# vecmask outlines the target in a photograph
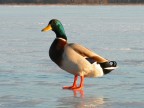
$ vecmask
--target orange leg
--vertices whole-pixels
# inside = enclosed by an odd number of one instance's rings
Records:
[[[84,84],[84,76],[80,76],[81,78],[80,84],[78,88],[77,85],[77,83],[78,75],[75,75],[73,85],[71,86],[64,86],[63,89],[68,89],[77,90],[81,90],[83,88]]]
[[[84,86],[84,76],[80,76],[81,79],[79,87],[72,89],[75,90],[81,90]]]
[[[63,89],[72,89],[77,87],[77,83],[78,75],[75,75],[73,85],[71,86],[64,86]]]

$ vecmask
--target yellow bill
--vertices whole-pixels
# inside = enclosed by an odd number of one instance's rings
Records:
[[[49,25],[42,29],[41,31],[44,32],[51,30],[52,30],[52,28],[50,24]]]

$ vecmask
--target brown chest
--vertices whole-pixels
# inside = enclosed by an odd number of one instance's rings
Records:
[[[55,39],[52,44],[49,51],[49,55],[52,61],[55,62],[59,67],[61,65],[62,57],[64,50],[64,48],[67,43],[65,40],[59,39]]]

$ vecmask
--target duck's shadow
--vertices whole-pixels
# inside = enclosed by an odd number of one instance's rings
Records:
[[[72,93],[72,96],[69,96],[65,97],[67,96],[62,97],[57,100],[58,104],[57,106],[60,107],[65,107],[72,108],[70,107],[77,108],[92,108],[103,107],[105,104],[107,100],[108,99],[101,97],[103,96],[99,97],[95,96],[96,95],[88,96],[90,95],[85,95],[84,90],[77,90],[79,91],[75,90],[71,90],[70,92]]]

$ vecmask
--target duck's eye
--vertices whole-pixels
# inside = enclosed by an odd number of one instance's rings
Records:
[[[54,21],[51,23],[55,24],[58,22]]]

